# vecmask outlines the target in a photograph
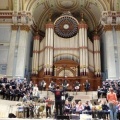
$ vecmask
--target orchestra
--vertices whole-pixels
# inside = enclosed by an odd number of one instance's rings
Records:
[[[56,97],[57,103],[49,97],[43,98],[42,99],[41,94],[39,91],[39,84],[33,84],[32,81],[28,82],[26,80],[24,81],[19,79],[15,80],[15,79],[10,80],[4,79],[2,79],[4,78],[0,79],[0,93],[2,97],[2,99],[11,100],[21,101],[21,97],[22,98],[22,102],[23,110],[22,110],[21,106],[18,105],[18,111],[23,111],[23,116],[23,117],[28,118],[32,118],[36,117],[41,116],[40,111],[43,111],[46,107],[46,118],[54,117],[52,115],[52,106],[54,102],[55,104],[53,105],[61,105],[62,109],[62,112],[58,113],[60,112],[58,110],[59,106],[54,108],[56,108],[56,112],[53,114],[62,114],[66,115],[73,114],[93,114],[94,110],[91,106],[93,105],[90,105],[89,107],[88,101],[84,103],[81,102],[83,101],[79,101],[78,103],[73,100],[69,101],[69,95],[67,92],[67,88],[69,85],[68,81],[66,80],[64,80],[61,84],[62,88],[56,89],[58,85],[52,79],[48,86],[49,90],[55,93],[56,94],[55,97],[59,93],[55,92],[57,90],[62,92],[64,93],[60,93],[60,95],[61,103]],[[118,81],[104,81],[102,87],[99,86],[97,92],[98,94],[98,98],[104,97],[108,99],[107,96],[110,91],[109,87],[110,88],[113,88],[115,93],[116,93],[116,96],[119,97],[120,85],[119,86],[120,82]],[[101,108],[102,109],[98,109],[96,105],[95,111],[97,111],[96,115],[97,113],[100,118],[102,114],[102,117],[108,118],[108,117],[110,114],[109,110],[110,110],[109,106],[106,105],[107,101],[104,101],[104,102],[100,104]],[[81,85],[79,81],[77,79],[74,83],[73,88],[76,92],[81,90],[80,89]],[[83,82],[83,87],[85,88],[85,92],[86,91],[90,90],[90,84],[88,80],[86,80],[84,84]],[[119,102],[115,101],[112,101],[116,106],[118,109],[118,114],[120,110],[119,109],[120,107]],[[41,84],[43,88],[46,87],[47,83],[43,80],[42,79]],[[35,100],[33,99],[37,98],[39,99]],[[4,80],[5,83],[3,83],[3,80]],[[63,101],[64,99],[64,103],[63,105]],[[108,104],[110,103],[108,100]],[[42,101],[40,100],[41,98],[42,100]],[[44,104],[44,105],[42,104],[43,102]],[[99,111],[99,115],[98,113]]]

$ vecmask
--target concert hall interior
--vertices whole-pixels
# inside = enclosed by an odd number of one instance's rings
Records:
[[[115,104],[117,106],[117,116],[114,120],[120,119],[120,102],[119,104],[120,96],[120,0],[0,0],[0,119],[18,118],[29,119],[29,118],[36,119],[40,118],[43,119],[87,119],[93,120],[92,118],[104,119],[104,118],[112,120],[109,103],[110,103],[109,95],[111,92],[115,94]],[[105,103],[109,108],[106,115],[102,107]],[[102,105],[100,110],[93,106],[97,106]],[[81,105],[81,108],[77,107]]]

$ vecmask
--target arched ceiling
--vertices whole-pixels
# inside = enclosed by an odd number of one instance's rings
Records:
[[[34,28],[36,25],[40,31],[44,32],[45,30],[45,25],[47,22],[51,12],[52,14],[52,20],[54,23],[54,20],[58,17],[65,11],[70,11],[75,18],[76,16],[76,18],[79,22],[81,18],[80,14],[83,13],[84,15],[84,19],[88,25],[90,31],[93,31],[96,27],[100,27],[100,20],[102,11],[120,11],[120,0],[1,0],[2,2],[2,4],[0,4],[0,11],[3,10],[11,10],[16,11],[14,10],[25,11],[29,11],[32,13],[34,24]]]
[[[84,13],[84,18],[89,27],[90,32],[91,31],[95,29],[96,27],[100,25],[100,19],[102,10],[103,11],[110,10],[110,4],[108,4],[108,1],[110,0],[35,0],[31,0],[26,2],[26,9],[27,11],[31,11],[33,14],[34,21],[38,28],[42,31],[46,30],[45,29],[45,25],[48,20],[49,16],[49,15],[52,11],[52,20],[54,23],[54,20],[58,17],[65,11],[70,11],[74,17],[76,17],[79,22],[81,18],[80,14],[83,13]]]

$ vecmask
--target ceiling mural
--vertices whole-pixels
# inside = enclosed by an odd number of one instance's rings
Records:
[[[40,31],[44,32],[45,30],[45,25],[49,18],[49,14],[52,13],[52,14],[51,18],[53,22],[64,12],[66,11],[70,11],[74,18],[75,17],[79,22],[81,18],[80,14],[83,13],[85,22],[88,24],[90,32],[91,31],[92,31],[98,26],[100,26],[100,20],[102,12],[103,11],[111,11],[109,10],[116,11],[120,11],[120,0],[0,0],[2,4],[0,4],[0,11],[8,10],[13,11],[27,11],[31,12],[33,19],[34,23],[34,27],[37,26]]]

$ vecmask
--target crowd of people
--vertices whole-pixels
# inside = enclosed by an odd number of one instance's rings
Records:
[[[112,87],[117,96],[118,100],[120,97],[120,80],[106,80],[108,81],[104,81],[103,80],[102,85],[101,89],[99,85],[97,92],[98,98],[100,98],[102,96],[106,97],[106,96],[108,92],[110,87]]]
[[[98,98],[97,104],[95,101],[93,105],[93,103],[89,101],[82,103],[82,101],[75,101],[69,100],[68,94],[64,99],[62,99],[63,95],[66,95],[67,88],[69,85],[66,80],[63,81],[62,86],[63,86],[62,89],[54,82],[53,83],[52,79],[48,87],[49,88],[48,90],[54,93],[55,97],[55,112],[56,116],[58,115],[77,114],[88,114],[92,115],[92,117],[104,118],[108,119],[108,116],[110,116],[110,120],[117,120],[117,116],[119,120],[120,120],[120,115],[119,117],[120,109],[120,104],[119,100],[120,94],[120,81],[104,81],[101,88],[99,87],[97,91]],[[18,78],[9,80],[7,77],[4,77],[0,79],[0,94],[2,95],[2,99],[11,100],[15,100],[19,101],[20,98],[22,98],[22,100],[25,104],[28,101],[34,101],[36,98],[37,100],[42,97],[41,96],[40,90],[45,90],[46,88],[46,82],[43,80],[42,80],[37,84],[33,84],[32,81],[28,82],[25,78],[23,79]],[[47,96],[42,100],[47,103],[46,106],[46,117],[52,116],[51,115],[51,107],[53,103],[52,102],[53,100],[49,99],[51,98]],[[90,84],[88,80],[85,81],[84,86],[86,93],[90,88]],[[79,90],[81,85],[80,84],[78,81],[75,81],[74,88],[75,92]],[[99,100],[99,98],[102,96],[100,95],[105,96],[106,99],[104,100]],[[31,103],[31,109],[34,107]],[[26,116],[29,117],[29,116],[30,115]]]

